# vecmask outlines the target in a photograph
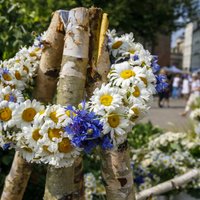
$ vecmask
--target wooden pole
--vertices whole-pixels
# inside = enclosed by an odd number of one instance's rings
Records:
[[[51,102],[53,98],[54,94],[54,90],[56,86],[57,82],[58,70],[59,72],[61,61],[61,57],[64,44],[64,31],[62,27],[60,16],[60,12],[56,11],[53,16],[51,23],[47,31],[47,35],[46,42],[48,44],[43,51],[38,71],[38,75],[36,81],[36,87],[33,95],[36,99],[41,101],[45,103]],[[22,200],[23,196],[25,190],[32,170],[30,164],[25,161],[20,155],[19,157],[19,152],[16,152],[11,169],[9,173],[6,178],[1,200]]]
[[[86,78],[86,74],[88,62],[89,40],[89,14],[88,9],[84,8],[78,8],[70,10],[69,15],[67,28],[66,30],[65,43],[63,52],[62,67],[60,74],[59,81],[57,89],[57,103],[64,105],[72,105],[77,106],[84,98],[85,84]],[[57,169],[51,166],[48,167],[46,180],[46,184],[44,198],[46,200],[71,199],[81,200],[84,199],[83,176],[82,171],[82,159],[80,156],[75,162],[73,166],[65,168],[59,168]]]
[[[140,192],[140,193],[136,195],[136,200],[143,200],[153,197],[151,196],[155,196],[160,195],[175,189],[179,189],[182,186],[188,183],[196,178],[198,178],[200,175],[200,170],[198,169],[193,169],[182,175],[165,182],[160,184],[153,187]]]
[[[125,142],[125,143],[121,145],[115,150],[110,150],[102,151],[102,175],[105,183],[106,193],[107,200],[134,200],[135,196],[133,184],[133,178],[132,171],[130,165],[130,158],[128,146],[127,142]]]
[[[133,180],[132,171],[130,167],[130,157],[127,142],[121,145],[115,150],[101,150],[102,168],[102,174],[105,185],[106,191],[106,196],[107,200],[134,200],[135,196],[133,184]],[[100,35],[97,66],[96,70],[100,76],[99,81],[97,81],[96,86],[99,87],[103,82],[107,82],[107,75],[109,71],[110,67],[110,63],[109,54],[107,48],[107,39],[106,34],[108,27],[108,23],[107,14],[104,14],[102,20]]]

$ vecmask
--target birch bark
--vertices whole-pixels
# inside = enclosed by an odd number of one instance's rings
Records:
[[[33,95],[36,99],[41,101],[45,103],[51,102],[53,98],[54,94],[54,90],[56,86],[57,80],[58,72],[60,68],[62,51],[64,44],[64,31],[62,28],[63,26],[60,17],[60,11],[56,11],[53,16],[49,27],[47,31],[47,41],[49,45],[43,50],[39,68],[38,71],[38,75],[36,81],[36,87]],[[16,152],[10,172],[6,178],[1,200],[21,200],[22,198],[32,171],[31,165],[24,160],[19,154],[19,152]]]
[[[136,200],[143,200],[153,197],[151,196],[155,196],[160,195],[175,189],[178,189],[185,184],[186,184],[191,181],[200,176],[200,170],[198,169],[194,169],[178,177],[174,178],[170,180],[160,184],[153,187],[140,192],[140,193],[136,195]]]
[[[129,150],[126,142],[119,147],[119,148],[115,150],[101,151],[102,167],[102,176],[105,184],[107,200],[134,200],[135,198],[133,183],[132,171],[130,167],[130,161]],[[100,76],[99,81],[95,82],[95,87],[99,87],[103,82],[107,82],[107,75],[109,71],[110,67],[110,63],[109,54],[107,48],[107,41],[106,32],[108,28],[108,23],[107,14],[103,14],[102,23],[101,27],[98,54],[97,68],[96,70]]]
[[[75,8],[77,9],[72,9],[69,13],[68,23],[66,31],[64,50],[63,49],[62,67],[57,88],[57,103],[63,105],[72,105],[77,106],[84,98],[85,84],[86,78],[86,74],[88,62],[89,40],[89,11],[85,8]],[[75,162],[73,166],[66,168],[61,168],[57,169],[51,166],[49,166],[47,173],[44,200],[75,199],[80,200],[84,199],[83,176],[83,172],[82,159],[80,156]]]

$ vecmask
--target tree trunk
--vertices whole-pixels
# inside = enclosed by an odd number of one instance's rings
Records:
[[[49,45],[43,50],[39,68],[38,71],[38,75],[36,81],[36,87],[33,95],[36,99],[41,101],[45,103],[52,101],[54,95],[54,91],[57,83],[57,78],[61,63],[62,53],[63,48],[64,44],[64,34],[62,29],[62,25],[60,17],[61,11],[56,11],[53,16],[51,23],[47,31],[47,41]],[[25,190],[31,173],[31,169],[30,165],[24,159],[19,156],[19,152],[16,152],[11,169],[6,179],[2,195],[0,200],[22,200],[23,196]]]
[[[69,13],[68,25],[67,25],[63,55],[62,64],[62,68],[60,74],[59,81],[57,89],[57,103],[64,105],[72,105],[77,106],[84,98],[86,75],[88,61],[89,41],[89,13],[87,9],[83,8],[75,8],[77,9],[72,9]],[[76,159],[76,160],[73,166],[67,168],[63,168],[57,169],[50,165],[47,172],[44,200],[73,199],[80,200],[84,199],[84,195],[82,165],[82,158],[80,157]]]
[[[133,178],[132,171],[130,165],[130,158],[127,141],[125,143],[119,146],[117,150],[110,150],[102,151],[102,174],[105,185],[106,190],[106,194],[107,200],[134,200],[135,198],[133,183]]]

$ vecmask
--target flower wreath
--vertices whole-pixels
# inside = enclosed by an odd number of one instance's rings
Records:
[[[108,48],[110,53],[111,65],[110,71],[108,75],[108,83],[103,85],[95,90],[89,102],[83,102],[76,108],[72,106],[50,105],[45,106],[36,100],[31,100],[29,93],[31,87],[38,68],[42,50],[42,42],[45,41],[45,33],[35,39],[34,45],[28,48],[24,47],[11,59],[0,63],[0,145],[3,149],[14,148],[19,151],[23,158],[29,162],[46,163],[59,167],[69,166],[73,164],[75,158],[83,151],[88,153],[99,144],[103,149],[109,149],[114,148],[125,141],[127,137],[127,133],[131,130],[135,123],[142,118],[150,107],[154,93],[161,90],[166,87],[165,77],[157,74],[159,67],[157,63],[157,58],[144,49],[142,45],[134,42],[133,34],[127,34],[117,37],[115,31],[108,31]]]

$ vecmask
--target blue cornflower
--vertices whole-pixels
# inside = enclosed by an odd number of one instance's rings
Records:
[[[83,148],[86,153],[88,153],[99,144],[99,139],[101,136],[101,134],[103,127],[96,115],[92,112],[89,112],[83,108],[84,109],[78,110],[76,110],[71,107],[68,107],[74,114],[71,115],[72,123],[65,127],[65,131],[72,136],[72,142],[74,146],[81,148]]]
[[[100,145],[105,151],[105,149],[109,149],[113,147],[111,140],[108,135],[106,135],[102,136],[103,125],[95,114],[94,112],[90,112],[85,109],[85,102],[82,102],[82,108],[76,110],[74,107],[70,106],[66,107],[66,109],[71,111],[71,113],[70,117],[72,121],[69,125],[65,127],[65,131],[72,136],[72,144],[76,147],[83,148],[86,153],[90,153],[97,145]]]
[[[8,150],[10,147],[10,143],[5,143],[7,144],[4,144],[2,148],[4,149],[2,150]]]
[[[9,95],[9,102],[15,102],[16,101],[16,97],[11,93]]]
[[[139,56],[137,54],[133,56],[134,61],[138,60],[139,58]]]
[[[104,135],[101,141],[102,141],[101,144],[101,146],[103,150],[112,149],[113,147],[113,145],[109,136],[110,135]]]
[[[137,183],[135,184],[140,185],[144,183],[145,181],[144,182],[144,177],[140,175],[140,176],[135,177],[134,179],[134,183]]]
[[[160,67],[158,63],[157,64],[158,60],[158,56],[153,56],[153,58],[151,62],[151,65],[153,73],[156,74],[160,69]]]
[[[37,36],[35,40],[34,46],[39,48],[43,48],[43,45],[42,36]]]

